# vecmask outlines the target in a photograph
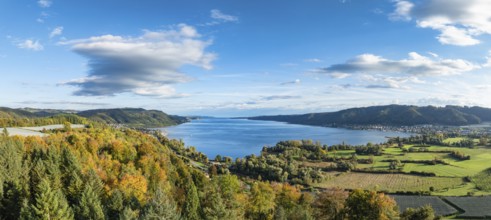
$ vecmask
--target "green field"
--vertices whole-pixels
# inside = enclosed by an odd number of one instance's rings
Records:
[[[400,171],[407,173],[412,171],[432,173],[436,174],[436,177],[427,177],[405,174],[350,173],[327,172],[325,180],[314,186],[325,188],[331,187],[375,189],[392,192],[399,191],[428,191],[431,185],[433,189],[432,195],[453,196],[462,196],[470,194],[475,195],[491,195],[491,170],[491,148],[482,147],[470,148],[465,148],[441,146],[431,146],[426,148],[430,152],[405,152],[400,148],[394,147],[386,148],[381,156],[373,156],[357,155],[357,159],[366,159],[371,158],[375,161],[371,164],[357,164],[356,169],[363,169],[385,171],[389,170],[390,163],[386,160],[412,161],[407,163],[401,162]],[[458,151],[470,156],[470,160],[458,160],[441,151]],[[352,151],[337,151],[328,153],[333,155],[347,157],[355,153]],[[320,168],[329,163],[311,163],[304,163],[305,166]],[[420,161],[431,161],[436,160],[444,161],[445,164],[441,164],[431,165]],[[457,142],[464,138],[450,138],[444,141],[448,143]],[[409,149],[413,145],[405,145],[404,149]]]

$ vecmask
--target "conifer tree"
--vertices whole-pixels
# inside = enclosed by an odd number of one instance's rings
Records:
[[[138,217],[138,212],[134,210],[133,210],[129,207],[125,207],[121,213],[120,212],[119,219],[122,220],[136,220]]]
[[[230,219],[231,217],[229,212],[233,210],[227,210],[221,195],[217,190],[218,187],[215,182],[210,182],[210,184],[207,188],[203,197],[201,204],[202,211],[203,213],[203,217],[206,219],[214,220],[225,219]]]
[[[99,195],[96,194],[93,190],[91,186],[87,184],[84,189],[81,195],[79,203],[75,209],[76,219],[85,220],[83,219],[101,220],[105,219],[104,211]]]
[[[38,187],[37,191],[38,191],[35,197],[35,201],[32,206],[34,217],[34,219],[53,220],[61,220],[74,219],[73,212],[61,191],[53,189],[47,179],[42,179]]]
[[[198,208],[200,207],[198,193],[196,187],[192,181],[189,184],[186,195],[186,201],[185,201],[183,210],[185,218],[191,220],[195,220],[199,219]]]
[[[109,199],[108,206],[107,204],[108,211],[108,215],[110,219],[116,219],[119,217],[119,213],[121,213],[122,212],[124,208],[123,199],[123,195],[120,190],[116,189],[112,192],[112,193]]]
[[[29,201],[28,199],[24,199],[22,203],[22,206],[20,212],[19,220],[29,220],[34,219],[33,213],[32,212],[32,208],[30,206]]]
[[[180,214],[178,213],[176,204],[159,188],[158,188],[153,197],[145,207],[145,212],[142,219],[147,220],[180,220]]]

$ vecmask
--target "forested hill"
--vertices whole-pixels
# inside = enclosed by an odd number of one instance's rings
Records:
[[[285,122],[295,124],[299,124],[321,126],[335,126],[358,125],[380,125],[403,126],[407,126],[427,124],[440,125],[463,125],[476,124],[485,121],[491,121],[491,109],[479,107],[470,107],[450,106],[440,107],[428,106],[424,107],[401,105],[389,105],[385,106],[377,106],[358,108],[354,108],[343,110],[336,112],[314,113],[299,115],[284,115],[251,117],[247,119],[256,120],[265,120]]]
[[[160,127],[174,125],[186,122],[188,119],[184,117],[169,115],[161,111],[155,110],[148,110],[137,108],[105,109],[88,110],[79,112],[70,110],[70,111],[65,110],[43,109],[35,109],[31,108],[17,109],[2,107],[0,107],[0,127],[17,127],[28,126],[45,125],[61,123],[63,121],[68,121],[72,123],[85,123],[87,118],[91,120],[109,124],[122,124],[129,127]]]
[[[188,119],[184,117],[179,116],[169,115],[161,111],[155,110],[147,110],[139,108],[121,108],[119,109],[99,109],[83,111],[76,113],[80,116],[93,120],[110,124],[123,124],[132,127],[161,127],[166,126],[175,125],[186,122]]]

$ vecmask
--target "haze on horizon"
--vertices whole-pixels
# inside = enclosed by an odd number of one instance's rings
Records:
[[[485,95],[491,93],[491,1],[485,0],[462,1],[458,0],[400,0],[266,1],[176,1],[82,0],[70,1],[50,0],[0,1],[0,70],[2,74],[0,100],[0,106],[69,109],[81,110],[99,108],[136,107],[161,110],[170,114],[189,115],[235,116],[301,113],[338,110],[353,107],[393,104],[428,105],[462,105],[491,107],[491,100]]]

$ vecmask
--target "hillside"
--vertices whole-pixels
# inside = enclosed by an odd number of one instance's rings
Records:
[[[403,126],[421,125],[425,124],[442,125],[448,125],[457,126],[462,125],[477,124],[484,121],[491,121],[491,109],[479,107],[469,107],[449,106],[441,107],[427,106],[423,107],[400,105],[388,105],[386,106],[378,106],[359,108],[353,108],[334,112],[314,113],[299,115],[284,115],[251,117],[247,119],[256,120],[267,120],[285,122],[295,124],[299,124],[321,126],[335,126],[358,125],[380,125]]]
[[[132,127],[161,127],[166,126],[175,125],[186,122],[188,119],[184,117],[169,115],[161,111],[155,110],[147,110],[139,108],[123,108],[119,109],[99,109],[83,111],[76,113],[80,116],[85,117],[92,120],[106,123],[111,124],[123,124]]]
[[[11,127],[34,126],[41,125],[58,124],[66,120],[75,124],[86,123],[86,118],[95,121],[110,124],[123,124],[130,127],[160,127],[174,125],[186,122],[188,119],[184,117],[169,115],[161,111],[155,110],[147,110],[139,108],[104,109],[97,109],[78,112],[71,110],[39,109],[28,108],[18,109],[0,107],[0,127]]]

